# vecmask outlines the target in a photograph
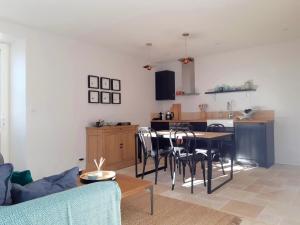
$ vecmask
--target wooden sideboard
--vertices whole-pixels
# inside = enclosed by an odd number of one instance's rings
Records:
[[[98,159],[103,156],[106,160],[104,164],[103,169],[108,170],[115,170],[127,167],[134,165],[135,159],[135,134],[137,131],[138,125],[132,125],[128,126],[116,126],[94,127],[90,127],[86,128],[86,145],[86,170],[95,170],[96,168],[94,163],[94,159]]]

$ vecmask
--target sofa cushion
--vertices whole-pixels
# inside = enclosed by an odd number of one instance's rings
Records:
[[[32,182],[33,182],[33,181],[30,170],[26,170],[24,171],[20,171],[22,172],[15,171],[12,173],[11,180],[12,183],[18,184],[23,186]]]
[[[60,174],[44,178],[28,184],[24,186],[17,184],[13,184],[12,191],[12,199],[14,204],[23,202],[55,193],[63,191],[77,186],[77,176],[79,170],[77,166],[71,169],[64,172]]]
[[[10,180],[12,172],[13,172],[13,168],[12,164],[0,164],[0,205],[9,205],[12,203],[11,194],[11,184]]]

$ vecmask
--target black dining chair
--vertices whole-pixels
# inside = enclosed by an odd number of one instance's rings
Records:
[[[224,141],[219,141],[215,140],[217,141],[213,141],[212,145],[211,150],[212,159],[220,162],[223,174],[224,176],[225,174],[225,172],[223,164],[224,162],[223,142]],[[225,132],[225,127],[223,124],[219,124],[215,123],[217,124],[211,124],[206,128],[206,132]],[[207,149],[196,149],[196,151],[206,156],[207,158]]]
[[[194,180],[196,172],[196,165],[200,161],[203,174],[204,184],[206,187],[205,170],[205,165],[204,163],[205,157],[203,154],[196,152],[196,137],[193,131],[187,130],[178,130],[170,133],[170,142],[172,149],[169,155],[170,164],[170,168],[172,181],[172,191],[175,187],[176,169],[179,164],[179,169],[182,164],[183,182],[185,182],[185,169],[187,165],[190,169],[191,179],[191,194],[194,190]]]
[[[159,141],[159,139],[156,131],[153,129],[149,127],[140,127],[138,131],[138,136],[141,144],[142,152],[143,164],[142,179],[144,178],[146,165],[147,165],[148,158],[152,158],[154,162],[155,170],[155,184],[157,184],[158,169],[160,164],[160,161],[163,157],[166,161],[171,149],[166,149],[160,148]]]

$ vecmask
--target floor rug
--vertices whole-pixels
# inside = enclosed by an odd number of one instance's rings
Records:
[[[242,222],[238,217],[225,213],[198,205],[162,196],[158,195],[154,195],[154,214],[152,217],[150,214],[150,201],[149,194],[143,194],[127,198],[122,200],[122,204],[121,208],[122,212],[122,225],[238,225]]]

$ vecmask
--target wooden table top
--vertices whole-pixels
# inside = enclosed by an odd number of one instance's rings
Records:
[[[121,190],[122,194],[122,198],[124,198],[133,195],[153,186],[152,182],[147,180],[144,180],[137,178],[121,174],[117,174],[116,178],[116,182],[117,182]]]
[[[153,186],[152,182],[146,180],[142,180],[137,178],[122,174],[117,174],[116,177],[116,181],[118,184],[121,190],[122,196],[122,198],[126,198],[127,197],[138,193],[144,190]],[[84,184],[80,182],[80,181],[79,177],[77,182],[78,186],[87,185],[89,184]],[[105,182],[103,181],[98,181],[101,182]]]
[[[230,136],[232,135],[232,133],[224,132],[194,132],[196,138],[207,139],[215,139],[223,137]],[[163,130],[161,131],[157,131],[157,134],[164,137],[165,138],[169,138],[170,136],[170,131],[168,130]],[[178,135],[182,135],[183,133],[179,132]],[[188,134],[190,133],[186,133],[191,137],[193,136]]]

